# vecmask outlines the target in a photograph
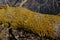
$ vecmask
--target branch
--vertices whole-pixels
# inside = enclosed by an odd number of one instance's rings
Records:
[[[22,1],[19,7],[21,7],[29,0],[22,0]]]

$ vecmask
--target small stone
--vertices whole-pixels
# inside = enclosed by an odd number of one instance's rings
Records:
[[[18,35],[14,37],[17,39],[20,37]]]

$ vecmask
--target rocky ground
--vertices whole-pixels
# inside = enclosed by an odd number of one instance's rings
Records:
[[[18,29],[12,28],[9,29],[5,27],[4,28],[0,27],[0,40],[52,40],[52,38],[46,37],[41,37],[31,31],[28,31],[23,29],[17,28]]]
[[[60,3],[59,5],[58,0],[29,0],[22,6],[32,11],[37,12],[44,14],[54,14],[52,15],[57,14],[55,15],[59,14],[60,10],[60,5],[59,7]]]

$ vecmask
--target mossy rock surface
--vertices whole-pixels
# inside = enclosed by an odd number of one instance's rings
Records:
[[[38,34],[40,36],[44,36],[42,37],[46,36],[50,38],[54,38],[55,33],[56,33],[56,34],[55,38],[58,34],[59,37],[59,29],[60,29],[59,25],[56,24],[59,23],[60,25],[60,16],[56,15],[51,15],[45,14],[41,14],[34,12],[31,11],[21,7],[11,7],[7,6],[7,8],[0,9],[0,23],[1,27],[8,27],[19,28],[23,28],[29,30],[30,30],[34,33]],[[56,30],[55,28],[56,26]],[[58,29],[57,30],[57,28],[58,28]],[[57,32],[55,32],[55,31],[56,31]]]

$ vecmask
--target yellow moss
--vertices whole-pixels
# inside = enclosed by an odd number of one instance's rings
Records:
[[[6,23],[10,23],[10,26],[13,27],[23,27],[19,25],[24,25],[22,26],[26,29],[29,29],[41,36],[45,36],[46,35],[52,37],[53,37],[53,33],[55,32],[54,26],[53,25],[58,21],[60,21],[60,16],[52,15],[45,14],[41,14],[34,12],[31,11],[21,7],[11,7],[4,9],[0,9],[0,22],[3,22],[4,25],[4,21]],[[5,26],[6,26],[6,25],[5,24]]]

